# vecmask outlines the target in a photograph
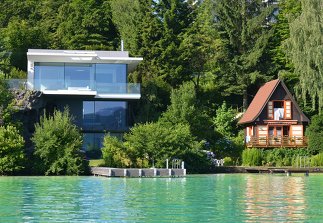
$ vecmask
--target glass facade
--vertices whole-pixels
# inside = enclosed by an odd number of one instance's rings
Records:
[[[35,90],[92,90],[101,93],[137,93],[135,87],[134,89],[133,84],[129,85],[127,83],[127,64],[101,64],[79,63],[35,63],[35,68],[33,84]]]
[[[83,130],[88,131],[101,131],[105,130],[120,131],[124,131],[128,129],[127,120],[127,102],[121,101],[83,101]]]
[[[89,89],[93,89],[95,86],[95,68],[94,64],[65,64],[65,88],[70,89],[75,89],[73,88],[80,89],[78,88],[84,89],[82,88]]]
[[[35,63],[34,72],[34,87],[35,89],[44,90],[48,89],[49,90],[63,89],[65,88],[64,79],[64,63]]]

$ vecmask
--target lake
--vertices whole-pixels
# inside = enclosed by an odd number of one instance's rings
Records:
[[[284,175],[250,174],[220,174],[216,175],[194,175],[183,178],[114,178],[92,177],[0,177],[0,222],[320,222],[323,218],[323,175],[316,175],[312,174],[308,177],[301,175],[295,175],[288,177]]]

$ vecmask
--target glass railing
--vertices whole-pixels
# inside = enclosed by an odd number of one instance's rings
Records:
[[[97,83],[93,80],[66,80],[40,79],[42,80],[36,79],[32,83],[28,83],[27,79],[8,79],[8,84],[11,89],[24,89],[26,88],[34,90],[43,91],[56,90],[91,91],[95,91],[99,94],[140,94],[140,84],[134,83]]]
[[[8,79],[6,80],[10,89],[26,89],[27,87],[27,80],[25,79]]]

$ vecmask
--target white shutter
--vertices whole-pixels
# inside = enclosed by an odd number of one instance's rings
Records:
[[[274,118],[273,115],[273,101],[269,101],[267,105],[268,109],[268,119],[273,119]]]
[[[285,119],[291,119],[292,117],[292,113],[291,115],[292,110],[291,105],[292,104],[291,101],[285,101]]]

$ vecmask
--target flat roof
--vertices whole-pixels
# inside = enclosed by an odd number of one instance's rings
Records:
[[[55,62],[78,63],[107,63],[124,64],[128,64],[128,69],[130,72],[136,68],[136,66],[144,59],[141,57],[129,57],[129,51],[113,51],[79,50],[63,50],[41,49],[28,49],[27,55],[28,61],[35,62]]]

